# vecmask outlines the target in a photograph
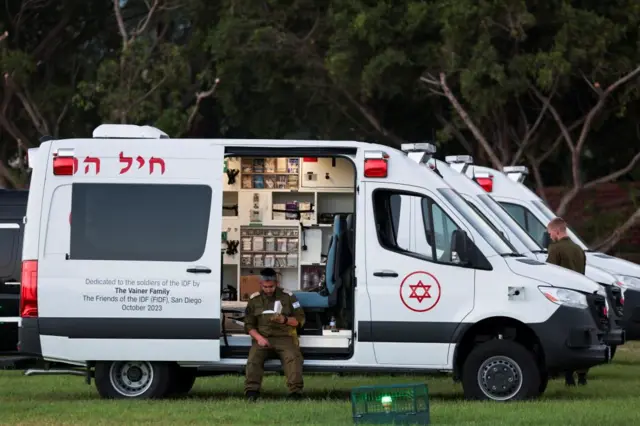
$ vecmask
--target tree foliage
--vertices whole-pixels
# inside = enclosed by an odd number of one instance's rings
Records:
[[[478,162],[497,167],[526,163],[541,195],[550,184],[568,187],[557,211],[563,215],[579,192],[605,182],[631,180],[640,174],[639,80],[640,68],[640,3],[633,0],[337,0],[220,0],[104,0],[93,2],[38,0],[8,0],[0,15],[0,68],[3,78],[0,94],[0,182],[6,186],[24,186],[23,152],[45,134],[57,137],[86,137],[100,122],[153,124],[175,137],[220,137],[349,139],[373,141],[395,146],[407,141],[436,140],[442,154],[471,153]],[[639,212],[620,222],[626,230],[640,220]]]

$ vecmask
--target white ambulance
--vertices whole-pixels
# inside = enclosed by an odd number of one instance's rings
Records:
[[[528,168],[524,166],[515,166],[505,167],[504,173],[487,167],[472,165],[466,169],[465,174],[479,184],[496,201],[503,206],[518,223],[543,247],[548,247],[548,235],[546,231],[546,225],[555,215],[540,197],[522,183],[528,173]],[[622,318],[615,321],[625,330],[627,340],[640,340],[640,265],[590,249],[570,227],[568,231],[570,238],[584,249],[586,254],[588,267],[594,267],[612,274],[616,280],[615,286],[622,290],[624,308]]]
[[[550,374],[608,363],[610,351],[597,327],[606,317],[605,296],[597,285],[585,277],[520,255],[488,226],[460,196],[424,164],[434,150],[427,144],[409,144],[400,150],[372,143],[343,141],[167,139],[165,134],[116,126],[103,125],[94,131],[94,138],[50,140],[29,151],[29,164],[33,169],[25,225],[21,293],[20,351],[69,368],[31,371],[27,374],[75,374],[93,378],[102,398],[157,398],[188,392],[197,376],[243,371],[251,340],[243,331],[227,332],[222,326],[226,308],[222,296],[224,248],[221,239],[225,158],[259,158],[260,171],[273,166],[266,158],[321,159],[316,164],[348,164],[353,172],[353,212],[345,217],[337,213],[330,228],[334,237],[327,254],[325,287],[320,291],[297,289],[295,293],[307,313],[307,324],[299,332],[305,372],[448,372],[461,382],[466,398],[504,401],[534,398],[544,392]],[[335,178],[332,171],[301,172],[292,161],[282,184],[300,179],[320,185]],[[249,200],[260,200],[266,185],[247,191]],[[333,330],[325,326],[334,315],[343,318]],[[268,360],[265,369],[280,371],[279,360]],[[315,250],[306,240],[305,251]],[[264,209],[255,216],[264,219]]]
[[[513,217],[479,185],[464,173],[473,162],[473,158],[467,154],[457,156],[446,156],[445,162],[432,158],[427,164],[445,180],[447,184],[454,188],[467,203],[492,227],[513,245],[518,252],[535,259],[545,262],[548,255],[547,250],[539,245]],[[620,326],[624,311],[624,302],[621,289],[615,284],[617,280],[612,274],[592,265],[586,265],[585,275],[590,279],[599,284],[606,294],[607,310],[609,318],[608,324],[601,324],[601,330],[606,332],[605,342],[612,346],[612,358],[616,347],[625,343],[626,337],[624,330]]]

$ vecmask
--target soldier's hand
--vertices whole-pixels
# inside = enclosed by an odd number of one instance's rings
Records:
[[[281,314],[274,314],[270,319],[271,321],[279,324],[283,324],[285,321],[285,317]]]
[[[256,339],[259,346],[264,347],[269,347],[270,345],[269,341],[265,338],[261,336],[259,337],[261,338]]]

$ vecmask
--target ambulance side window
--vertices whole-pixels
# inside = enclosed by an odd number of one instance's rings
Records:
[[[530,211],[526,210],[525,215],[529,234],[537,241],[539,245],[543,245],[544,235],[546,230],[546,226],[541,223]]]
[[[544,233],[546,230],[546,225],[542,224],[530,211],[521,206],[509,203],[502,202],[501,204],[532,238],[536,240],[539,245],[543,245]]]
[[[453,231],[460,229],[451,219],[436,203],[431,200],[429,200],[428,204],[433,222],[433,226],[434,234],[436,238],[435,243],[435,253],[439,262],[447,263],[451,263],[451,238]],[[423,199],[423,213],[427,207],[427,199]]]
[[[518,205],[507,203],[501,203],[503,206],[512,217],[526,230],[526,226],[525,213],[524,208]]]
[[[453,231],[459,228],[443,210],[431,199],[422,195],[402,193],[389,190],[378,189],[373,192],[374,212],[374,217],[380,243],[385,249],[405,254],[425,260],[443,263],[454,263],[451,259],[451,235]],[[409,213],[411,206],[414,206],[416,217],[412,217]],[[412,235],[414,239],[414,245],[410,245]]]
[[[412,197],[407,195],[394,194],[389,197],[391,219],[395,241],[395,245],[402,250],[409,250],[410,246],[410,210]]]
[[[73,183],[71,198],[71,210],[70,259],[101,260],[195,262],[204,255],[208,234],[216,231],[208,229],[211,207],[212,190],[210,186],[189,184],[122,184],[100,183]]]

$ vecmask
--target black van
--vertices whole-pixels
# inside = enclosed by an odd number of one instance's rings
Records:
[[[0,189],[0,355],[17,354],[18,328],[20,314],[19,309],[22,245],[24,227],[23,220],[26,213],[28,190],[12,190]]]

